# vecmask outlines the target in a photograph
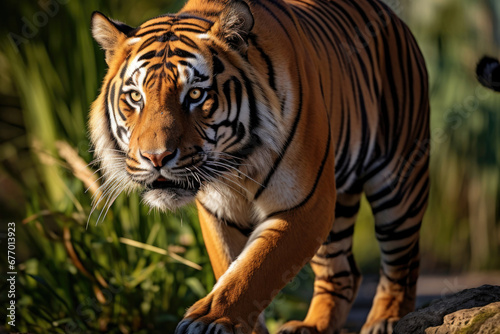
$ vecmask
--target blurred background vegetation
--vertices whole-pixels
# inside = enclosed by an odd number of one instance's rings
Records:
[[[85,191],[100,175],[92,173],[98,166],[84,167],[93,160],[87,136],[86,122],[89,106],[96,96],[105,71],[103,53],[92,40],[89,27],[91,12],[98,10],[131,25],[138,25],[147,19],[166,12],[176,12],[182,5],[182,1],[170,0],[126,1],[66,0],[16,1],[7,0],[0,14],[0,215],[1,273],[6,273],[5,229],[8,221],[17,222],[17,331],[41,333],[141,333],[172,332],[186,308],[211,290],[214,280],[193,207],[160,216],[142,205],[137,194],[119,197],[101,223],[94,225],[100,212],[89,217],[93,187]],[[474,73],[475,65],[482,55],[500,56],[500,4],[495,0],[387,0],[388,4],[409,24],[422,48],[430,74],[432,113],[431,201],[422,230],[423,273],[457,273],[471,271],[500,269],[500,97],[477,84]],[[311,279],[311,270],[306,267],[299,275],[301,290],[293,283],[284,289],[267,313],[271,329],[287,318],[301,317],[306,310],[312,290],[307,284]],[[376,273],[378,269],[378,247],[375,241],[370,210],[364,201],[356,227],[354,251],[363,273]],[[0,301],[3,306],[6,293],[3,284]]]

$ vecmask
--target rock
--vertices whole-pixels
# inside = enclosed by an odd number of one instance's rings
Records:
[[[438,334],[461,333],[459,334],[477,333],[500,334],[500,286],[484,285],[477,288],[464,290],[453,295],[447,296],[432,302],[429,306],[411,313],[402,318],[395,327],[394,334]]]
[[[495,302],[482,307],[477,307],[470,309],[460,310],[445,316],[443,324],[435,327],[430,327],[425,330],[425,334],[446,334],[450,333],[477,334],[500,334],[500,302]]]

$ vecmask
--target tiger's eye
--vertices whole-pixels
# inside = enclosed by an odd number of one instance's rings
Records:
[[[131,97],[132,101],[137,102],[141,101],[142,97],[141,93],[137,91],[136,92],[135,90],[130,92],[130,99]]]
[[[189,98],[194,101],[195,101],[199,100],[202,96],[202,92],[201,89],[196,88],[189,90]]]

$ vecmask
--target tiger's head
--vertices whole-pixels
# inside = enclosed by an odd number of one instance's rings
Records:
[[[92,106],[89,124],[92,143],[104,171],[105,182],[102,188],[111,203],[123,190],[144,189],[144,199],[151,206],[163,210],[176,208],[192,200],[199,191],[218,183],[237,182],[230,176],[239,173],[249,177],[269,162],[270,155],[264,152],[278,152],[280,145],[279,101],[272,89],[268,86],[248,60],[249,40],[254,22],[249,6],[243,1],[234,0],[227,2],[203,2],[203,11],[191,2],[180,13],[154,18],[135,28],[110,19],[97,12],[93,13],[91,24],[93,37],[104,50],[108,70],[99,96]]]

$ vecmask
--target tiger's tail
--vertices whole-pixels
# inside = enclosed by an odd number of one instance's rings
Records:
[[[499,60],[494,58],[488,57],[483,57],[478,64],[476,69],[476,73],[479,81],[482,85],[493,90],[500,92],[500,64]]]

